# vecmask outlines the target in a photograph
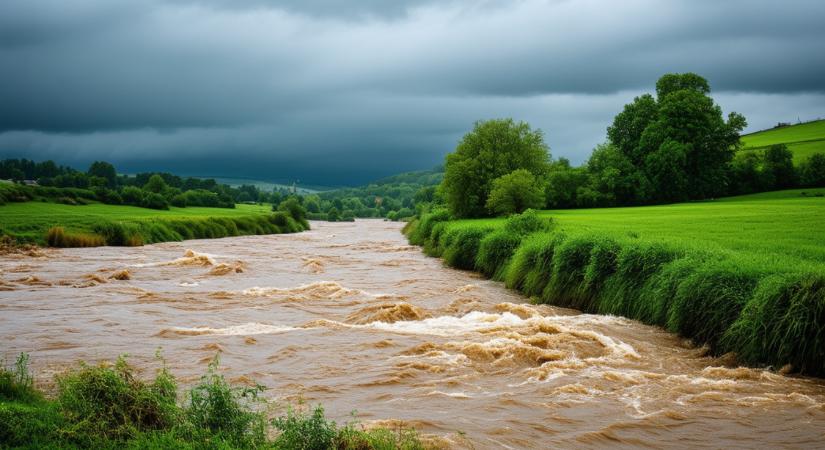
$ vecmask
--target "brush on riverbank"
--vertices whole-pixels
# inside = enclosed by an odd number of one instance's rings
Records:
[[[713,354],[735,353],[743,363],[779,367],[790,364],[794,371],[819,376],[825,375],[825,263],[825,239],[820,225],[825,222],[825,199],[809,192],[789,191],[706,202],[650,207],[532,212],[516,218],[451,221],[444,211],[436,211],[408,224],[405,231],[411,243],[421,245],[429,255],[442,257],[448,265],[462,269],[477,270],[540,302],[579,309],[585,312],[619,315],[662,327],[693,340],[698,345],[707,345]]]

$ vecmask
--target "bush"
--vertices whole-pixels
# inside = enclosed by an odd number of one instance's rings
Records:
[[[105,239],[101,236],[93,234],[83,233],[69,233],[65,231],[63,227],[53,227],[48,230],[46,238],[47,246],[64,248],[73,247],[94,247],[106,245]]]
[[[524,169],[519,169],[493,180],[491,189],[485,205],[491,213],[501,215],[518,214],[529,208],[541,208],[544,204],[544,194],[535,177],[532,173]]]
[[[154,381],[150,385],[136,379],[134,371],[121,357],[113,367],[97,366],[82,366],[80,370],[60,376],[57,380],[59,389],[58,401],[62,412],[75,427],[78,432],[107,439],[124,439],[132,437],[144,431],[170,428],[177,423],[176,386],[175,379],[164,370],[159,371]]]
[[[478,252],[475,263],[476,268],[488,277],[498,280],[502,279],[507,268],[507,265],[521,242],[522,237],[506,230],[501,230],[489,234],[483,237],[480,242]]]
[[[444,243],[438,245],[443,245],[443,256],[445,261],[449,266],[466,270],[473,270],[481,240],[490,230],[487,228],[467,227],[448,230],[444,237]]]
[[[155,193],[151,192],[147,192],[143,198],[141,202],[140,206],[146,208],[160,210],[169,210],[169,204],[164,196],[160,194]]]
[[[197,430],[207,430],[211,434],[240,447],[257,447],[266,441],[266,424],[264,415],[253,411],[250,406],[259,401],[258,394],[264,390],[263,386],[258,385],[254,388],[244,387],[231,387],[222,376],[216,372],[219,361],[217,357],[209,365],[208,373],[202,377],[201,382],[189,392],[189,402],[186,412],[190,426]]]
[[[516,235],[523,236],[537,232],[548,232],[552,230],[553,226],[553,219],[549,217],[545,218],[540,217],[535,210],[529,209],[520,214],[508,217],[504,226],[505,230]]]

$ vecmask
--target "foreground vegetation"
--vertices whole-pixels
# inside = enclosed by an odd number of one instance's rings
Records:
[[[441,257],[452,267],[479,271],[543,303],[575,308],[586,312],[620,315],[663,327],[708,347],[713,354],[734,352],[742,362],[755,365],[786,366],[806,374],[825,376],[825,235],[821,234],[825,217],[825,189],[784,191],[705,202],[643,207],[529,212],[506,219],[452,220],[448,210],[436,209],[409,223],[405,230],[412,244],[422,245],[428,254]]]
[[[147,449],[151,448],[282,449],[320,450],[325,449],[416,449],[425,448],[414,430],[365,429],[352,422],[341,426],[325,418],[321,406],[309,411],[288,410],[286,414],[269,421],[267,405],[259,395],[264,387],[231,387],[217,369],[217,357],[199,383],[179,399],[176,379],[162,367],[151,381],[142,381],[122,357],[114,365],[82,366],[56,378],[57,395],[50,399],[33,386],[33,378],[27,368],[28,356],[22,353],[13,367],[0,367],[0,448],[42,448]]]
[[[309,226],[300,207],[290,211],[286,206],[293,203],[284,202],[284,209],[272,211],[270,207],[253,205],[240,205],[234,209],[194,207],[180,208],[159,211],[129,206],[94,204],[79,206],[31,201],[22,203],[11,203],[0,207],[0,215],[3,219],[0,225],[0,234],[7,235],[18,241],[58,247],[83,247],[104,245],[131,246],[170,241],[180,241],[185,239],[214,238],[243,235],[290,233],[306,230]]]

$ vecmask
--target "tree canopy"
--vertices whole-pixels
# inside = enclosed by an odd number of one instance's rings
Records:
[[[511,119],[495,119],[475,123],[473,130],[465,135],[453,153],[447,155],[444,179],[441,186],[442,193],[449,209],[456,217],[476,217],[488,215],[488,210],[486,206],[495,179],[519,169],[523,169],[536,177],[543,178],[548,169],[549,149],[540,130],[532,130],[528,124],[523,122],[516,122]]]

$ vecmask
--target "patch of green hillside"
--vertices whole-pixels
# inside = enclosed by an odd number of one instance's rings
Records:
[[[815,153],[825,153],[825,119],[811,122],[766,130],[742,136],[743,151],[750,151],[763,150],[771,145],[785,143],[794,154],[794,158],[797,163],[803,161]]]

